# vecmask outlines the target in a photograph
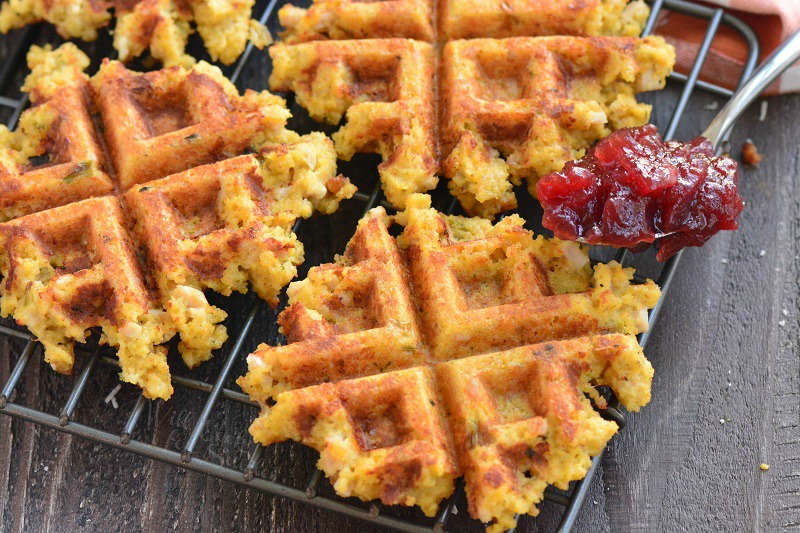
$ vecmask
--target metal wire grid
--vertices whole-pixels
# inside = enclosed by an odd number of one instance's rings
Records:
[[[211,383],[182,376],[172,376],[175,386],[207,393],[206,401],[181,451],[149,444],[131,437],[148,402],[141,393],[119,434],[72,421],[72,417],[86,388],[90,376],[97,364],[117,366],[117,360],[96,346],[89,348],[90,356],[57,416],[9,401],[38,344],[29,333],[0,325],[0,334],[24,340],[25,344],[7,380],[0,391],[0,413],[20,418],[34,423],[245,486],[361,519],[376,525],[412,532],[443,532],[462,488],[442,504],[435,519],[417,520],[402,519],[384,512],[377,503],[366,508],[354,505],[340,498],[316,495],[322,474],[318,469],[301,489],[256,476],[264,448],[255,444],[243,469],[235,469],[194,456],[195,451],[204,434],[208,420],[221,398],[246,404],[255,405],[245,394],[224,387],[261,306],[260,300],[255,299],[215,381]],[[682,0],[654,0],[644,34],[651,33],[659,14],[664,8],[708,20],[708,28],[689,75],[673,73],[670,78],[683,82],[684,86],[663,137],[668,139],[673,137],[694,89],[698,88],[729,97],[732,91],[697,78],[721,23],[739,31],[749,46],[749,55],[741,75],[741,81],[747,80],[756,64],[759,51],[757,39],[752,29],[741,20],[723,11]],[[602,459],[602,453],[595,457],[585,478],[574,483],[568,492],[548,489],[544,498],[565,508],[557,531],[568,532],[572,529],[595,472]],[[26,29],[11,51],[10,57],[0,68],[0,87],[5,87],[22,60],[31,40],[31,29]],[[656,322],[681,257],[680,253],[664,263],[657,281],[663,296],[649,315],[650,332]],[[7,124],[12,128],[28,102],[27,95],[14,99],[0,95],[0,107],[11,111]],[[377,183],[370,194],[356,193],[355,198],[364,204],[365,213],[379,202],[380,187]],[[602,411],[602,415],[624,426],[626,417],[613,399],[610,407]],[[248,45],[229,78],[236,83],[252,52],[252,45]],[[274,13],[279,0],[270,0],[259,21],[266,23]],[[625,250],[620,250],[614,258],[624,264],[632,256]],[[649,339],[649,332],[640,336],[640,344],[644,347]],[[449,205],[449,212],[457,206],[454,199]]]

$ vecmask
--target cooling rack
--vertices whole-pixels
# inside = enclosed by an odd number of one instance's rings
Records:
[[[140,395],[133,401],[120,430],[109,430],[119,419],[118,411],[107,410],[95,413],[90,422],[76,420],[81,400],[93,376],[100,372],[116,373],[117,362],[111,351],[97,345],[96,339],[78,347],[83,364],[61,406],[55,413],[27,406],[16,390],[27,367],[44,363],[37,360],[38,343],[26,332],[6,321],[0,322],[0,334],[10,338],[11,371],[0,392],[0,413],[234,483],[364,520],[374,525],[412,532],[443,532],[452,523],[456,502],[463,498],[463,488],[459,486],[453,496],[444,502],[435,518],[426,518],[420,513],[340,498],[328,490],[329,495],[321,494],[324,477],[318,469],[308,478],[289,483],[271,479],[262,472],[263,447],[252,444],[248,455],[242,454],[238,465],[232,466],[212,454],[204,454],[202,443],[210,435],[209,421],[225,401],[254,406],[247,396],[232,388],[233,370],[242,361],[246,344],[254,341],[281,342],[275,321],[278,311],[264,310],[260,301],[252,297],[237,297],[214,303],[225,308],[234,318],[225,322],[232,337],[215,356],[216,362],[211,371],[172,376],[176,391],[189,390],[205,396],[199,413],[191,412],[194,422],[187,436],[176,446],[161,446],[146,442],[139,423],[151,402]],[[707,20],[707,30],[689,74],[673,73],[670,78],[683,85],[668,123],[660,127],[664,138],[673,138],[694,90],[701,89],[726,98],[733,93],[729,90],[698,78],[713,39],[723,24],[737,31],[747,43],[750,51],[739,80],[746,80],[755,66],[758,56],[758,43],[753,30],[741,20],[725,11],[680,0],[654,0],[644,34],[652,33],[659,13],[666,9]],[[50,28],[31,27],[16,33],[0,70],[0,115],[11,128],[28,102],[26,96],[19,94],[17,88],[25,71],[24,57],[30,43],[58,40]],[[545,499],[563,508],[557,531],[567,532],[572,529],[597,467],[602,459],[602,453],[595,457],[585,479],[572,483],[568,491],[547,489]],[[249,44],[241,59],[225,73],[239,86],[244,78],[255,78],[263,86],[268,73],[258,69],[269,62],[265,52],[255,52]],[[662,289],[662,297],[649,316],[650,332],[657,319],[681,257],[678,253],[651,274]],[[354,196],[350,229],[363,212],[382,203],[382,194],[376,178]],[[628,266],[637,266],[647,259],[627,252],[593,248],[590,253],[594,259],[615,259]],[[270,0],[263,9],[260,20],[273,30],[277,28],[276,9],[282,1]],[[521,199],[519,211],[528,220],[540,220],[542,211],[534,201]],[[442,210],[457,212],[458,204],[439,187],[433,201]],[[295,104],[291,112],[302,117],[290,125],[300,132],[318,128]],[[613,399],[601,415],[624,426],[625,415]],[[265,338],[252,339],[255,320],[265,318],[268,322]],[[91,47],[96,52],[110,49],[108,35]],[[347,164],[344,173],[351,176],[363,172]],[[644,332],[639,339],[643,347],[647,344],[650,335]],[[256,54],[262,62],[254,68],[251,64]],[[301,225],[310,223],[302,221],[294,228],[302,233]],[[95,64],[102,53],[93,53]],[[374,165],[366,173],[374,177]]]

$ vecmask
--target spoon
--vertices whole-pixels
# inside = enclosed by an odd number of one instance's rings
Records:
[[[777,47],[749,78],[732,96],[716,115],[701,135],[710,141],[716,150],[737,120],[755,99],[791,65],[800,59],[800,31],[798,31]],[[674,231],[666,233],[656,233],[656,239],[679,233]],[[583,238],[579,237],[575,241],[589,245]]]

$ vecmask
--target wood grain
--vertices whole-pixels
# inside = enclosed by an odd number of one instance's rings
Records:
[[[738,124],[732,143],[736,155],[745,137],[752,137],[766,158],[759,168],[743,170],[741,188],[747,203],[738,232],[716,236],[705,248],[686,252],[647,352],[656,369],[652,403],[630,419],[628,425],[612,442],[580,514],[577,531],[634,531],[785,530],[800,529],[800,322],[798,316],[800,209],[800,95],[771,98],[766,122],[759,122],[754,109]],[[152,461],[0,415],[0,531],[192,531],[351,532],[371,530],[365,523]],[[252,408],[223,401],[211,419],[198,454],[240,468],[253,446],[243,430],[255,414]],[[149,405],[134,437],[176,448],[187,438],[205,396],[179,390],[171,402]],[[328,260],[343,248],[361,206],[352,202],[334,216],[317,219],[302,230],[309,265]],[[79,422],[107,421],[109,431],[119,431],[136,398],[135,389],[125,386],[119,395],[120,409],[110,414],[102,399],[118,382],[113,370],[105,367],[96,372],[75,416]],[[37,353],[21,381],[16,401],[56,414],[72,386],[72,379],[50,373]],[[261,475],[301,487],[313,470],[316,453],[288,442],[265,450]],[[699,94],[692,102],[677,137],[689,139],[714,115],[707,105],[718,98]],[[520,531],[553,531],[562,508],[546,502],[539,517],[522,519]],[[262,310],[244,349],[245,354],[272,333],[271,311]],[[663,125],[678,93],[674,89],[653,96],[656,121]],[[0,337],[0,381],[9,374],[9,355],[19,353],[20,345]],[[479,530],[462,505],[450,524],[454,531]],[[262,80],[259,59],[249,62],[244,76]],[[195,376],[212,380],[220,361],[200,368]],[[243,319],[235,315],[229,321],[234,332]],[[245,370],[241,359],[232,372],[234,378]],[[762,461],[771,465],[766,473],[758,469]]]

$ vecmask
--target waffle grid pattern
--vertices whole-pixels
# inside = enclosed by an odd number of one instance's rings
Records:
[[[387,201],[402,210],[411,194],[435,189],[440,175],[468,214],[491,217],[518,206],[513,188],[526,180],[532,195],[538,177],[559,169],[564,162],[581,156],[593,142],[620,128],[645,124],[651,107],[636,100],[636,94],[661,89],[674,61],[674,50],[657,36],[638,37],[648,10],[640,0],[573,2],[498,2],[395,0],[368,4],[346,0],[316,0],[307,11],[287,4],[278,13],[286,29],[281,40],[269,49],[273,62],[270,86],[273,90],[294,92],[296,101],[316,120],[342,126],[332,135],[340,158],[348,160],[357,152],[379,153],[384,161],[377,167]],[[627,14],[630,22],[619,27],[599,27],[599,21],[624,19]],[[421,32],[414,28],[438,19],[439,30]],[[544,11],[533,24],[532,5]],[[463,26],[471,29],[465,33],[452,29]],[[462,21],[474,17],[466,27]]]
[[[178,449],[160,447],[132,438],[148,402],[141,394],[128,414],[121,432],[108,431],[109,421],[98,420],[92,425],[79,424],[73,420],[92,373],[108,367],[114,373],[118,367],[116,359],[95,347],[78,348],[87,351],[89,356],[75,379],[73,387],[57,415],[13,402],[15,390],[34,357],[38,344],[27,332],[0,324],[0,334],[21,341],[20,349],[12,354],[13,367],[0,392],[0,413],[15,417],[170,464],[180,466],[238,484],[361,519],[374,525],[415,532],[446,530],[453,514],[453,507],[460,496],[458,491],[444,504],[434,520],[402,518],[377,505],[366,506],[338,498],[318,495],[318,486],[323,476],[318,470],[304,484],[288,485],[271,481],[259,475],[263,449],[261,445],[254,445],[246,463],[237,468],[225,467],[217,461],[196,456],[195,451],[206,430],[210,415],[223,400],[254,405],[245,394],[227,387],[234,362],[243,355],[241,351],[261,304],[256,300],[247,313],[239,330],[234,337],[215,380],[209,382],[179,375],[171,376],[176,387],[202,392],[206,397],[199,414],[193,413],[195,423],[189,436]],[[703,47],[697,57],[694,70],[687,75],[673,73],[671,78],[685,83],[664,137],[669,138],[675,131],[691,94],[698,88],[730,97],[731,91],[697,79],[699,70],[705,59],[711,40],[722,23],[727,24],[740,32],[750,45],[750,57],[742,74],[743,80],[752,72],[758,53],[758,44],[751,29],[739,20],[720,9],[713,9],[681,0],[655,0],[651,6],[651,15],[644,33],[651,31],[660,10],[666,8],[709,20],[708,30]],[[598,464],[602,459],[602,454],[594,458],[591,469],[583,480],[574,483],[568,492],[548,490],[544,499],[564,508],[558,531],[571,531]],[[0,86],[7,90],[11,78],[24,62],[25,52],[35,35],[32,28],[22,31],[6,62],[0,68]],[[0,108],[10,127],[14,125],[28,102],[27,98],[0,96]],[[667,297],[668,289],[680,258],[679,254],[664,264],[657,281],[662,290],[662,302]],[[357,193],[355,197],[369,209],[380,201],[380,186],[369,194]],[[239,79],[253,50],[249,45],[230,76],[234,83]],[[279,0],[270,0],[261,17],[262,24],[273,18]],[[623,426],[625,416],[612,405],[602,413]],[[658,305],[649,315],[651,327],[655,322],[660,310]],[[644,333],[639,340],[642,345],[646,344],[648,335]],[[628,260],[627,254],[621,253],[616,259]],[[449,211],[455,207],[455,200],[451,200]]]

